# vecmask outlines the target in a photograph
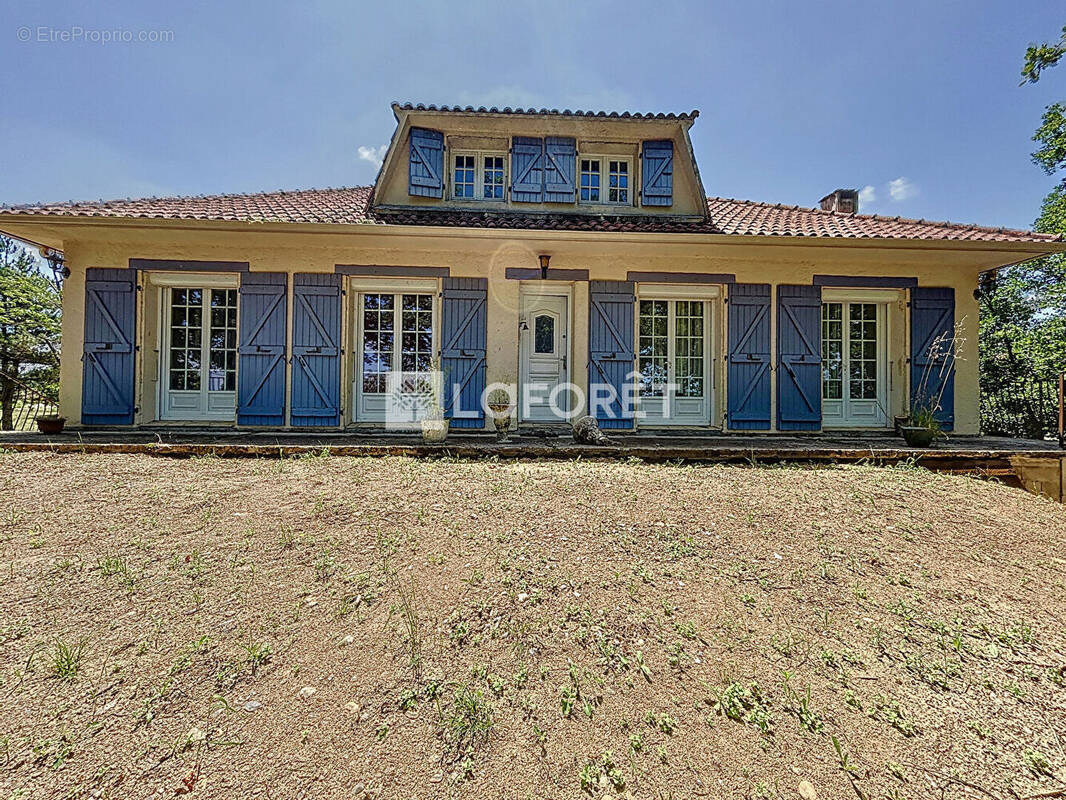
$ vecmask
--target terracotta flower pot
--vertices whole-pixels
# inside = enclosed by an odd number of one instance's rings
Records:
[[[43,434],[58,434],[62,432],[65,424],[65,418],[61,417],[47,416],[40,416],[35,419],[36,425],[39,432]]]

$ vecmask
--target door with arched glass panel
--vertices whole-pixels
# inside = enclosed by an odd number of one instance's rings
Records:
[[[568,297],[561,295],[546,295],[533,291],[523,291],[522,296],[520,322],[520,379],[519,418],[523,421],[546,422],[564,422],[568,419],[573,400],[568,388],[568,352],[569,342],[567,317]]]

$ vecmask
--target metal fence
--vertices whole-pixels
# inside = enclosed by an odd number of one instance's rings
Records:
[[[984,434],[1036,439],[1057,437],[1061,445],[1063,438],[1063,383],[1066,376],[1061,375],[1056,379],[1019,382],[994,392],[983,392],[981,402],[981,429]]]
[[[56,398],[0,372],[0,378],[3,382],[0,386],[0,430],[11,431],[26,431],[35,429],[36,417],[44,415],[54,415],[58,413],[58,402]]]

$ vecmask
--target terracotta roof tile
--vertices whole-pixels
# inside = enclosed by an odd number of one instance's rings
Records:
[[[54,216],[173,219],[219,221],[309,223],[369,223],[368,210],[372,187],[350,187],[244,194],[126,199],[0,207],[0,215],[20,214]]]
[[[692,233],[759,236],[1007,242],[1062,242],[1063,236],[983,226],[827,211],[818,209],[709,197],[707,219],[692,221],[654,215],[533,214],[520,212],[437,210],[370,210],[372,187],[349,187],[231,195],[132,199],[0,207],[0,217],[13,215],[128,218],[255,222],[418,225],[481,228],[667,233]]]
[[[583,117],[591,117],[611,119],[652,120],[695,120],[699,115],[699,110],[694,110],[688,113],[636,112],[619,112],[549,109],[545,108],[537,109],[485,107],[436,105],[432,104],[393,103],[392,107],[394,111],[420,111],[467,114],[473,113],[484,114]]]

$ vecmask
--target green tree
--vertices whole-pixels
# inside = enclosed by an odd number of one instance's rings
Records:
[[[981,297],[980,360],[982,391],[987,395],[997,395],[1013,387],[1023,386],[1032,380],[1050,380],[1066,368],[1066,258],[1057,254],[983,276]],[[1042,121],[1033,138],[1038,148],[1032,154],[1033,161],[1050,176],[1066,168],[1066,104],[1054,103],[1046,107]],[[1056,43],[1033,44],[1027,49],[1022,72],[1022,85],[1038,83],[1044,71],[1053,67],[1066,55],[1066,30],[1064,26],[1062,38]],[[1043,201],[1040,215],[1034,222],[1035,231],[1066,235],[1066,184],[1065,180],[1050,191]],[[1035,409],[1018,409],[1030,416],[1029,433],[1040,436],[1040,413]]]
[[[8,430],[12,428],[16,391],[20,382],[35,383],[42,388],[52,388],[58,371],[60,344],[61,290],[58,278],[50,279],[40,272],[38,261],[29,250],[14,240],[0,235],[0,429]]]

